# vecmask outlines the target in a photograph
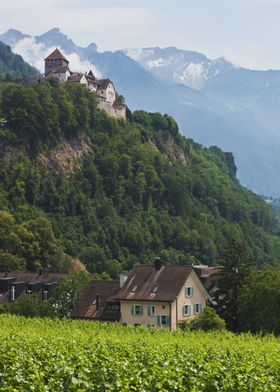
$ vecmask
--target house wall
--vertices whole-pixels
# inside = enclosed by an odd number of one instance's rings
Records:
[[[151,324],[156,327],[157,325],[157,315],[165,315],[170,317],[170,310],[171,304],[167,302],[156,302],[154,303],[150,301],[145,302],[143,301],[121,301],[120,305],[121,313],[121,322],[128,325],[133,325],[137,324],[145,326],[151,326]],[[131,315],[131,305],[138,305],[143,306],[143,315]],[[155,316],[148,316],[148,305],[155,305]],[[171,327],[165,327],[169,329]]]
[[[104,98],[105,98],[107,102],[112,104],[115,102],[116,98],[116,94],[115,89],[112,83],[109,83],[106,89],[98,89],[98,95],[99,95]]]
[[[194,313],[194,304],[202,304],[202,311],[206,305],[206,302],[209,297],[208,293],[207,293],[199,279],[194,271],[192,271],[186,281],[182,289],[177,298],[177,313],[178,317],[176,321],[176,315],[173,319],[174,323],[173,327],[175,328],[177,321],[187,320],[191,320],[197,316]],[[183,316],[183,305],[191,305],[191,316]],[[194,287],[194,292],[192,297],[186,297],[185,292],[185,287]]]
[[[65,83],[70,75],[70,73],[68,70],[67,72],[61,73],[54,73],[53,76],[58,78],[61,83]]]

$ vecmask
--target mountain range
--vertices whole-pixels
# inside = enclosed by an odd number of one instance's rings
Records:
[[[164,112],[175,117],[183,134],[206,146],[216,145],[234,153],[238,169],[237,176],[241,183],[257,193],[272,196],[280,196],[280,184],[279,180],[280,164],[278,153],[280,145],[279,105],[280,95],[280,71],[260,71],[245,69],[232,64],[223,57],[211,60],[204,55],[193,51],[180,50],[174,47],[164,48],[126,49],[113,52],[99,52],[95,42],[84,48],[78,46],[58,29],[55,28],[40,36],[32,37],[15,30],[9,30],[0,36],[0,40],[10,46],[17,53],[34,66],[40,67],[46,54],[55,47],[59,47],[69,58],[74,70],[92,67],[95,72],[113,80],[118,91],[125,96],[130,110],[141,109]]]

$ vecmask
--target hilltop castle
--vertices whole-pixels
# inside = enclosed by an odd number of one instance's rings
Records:
[[[69,67],[69,62],[61,52],[56,48],[50,55],[45,58],[45,73],[44,77],[38,77],[26,78],[22,81],[27,84],[34,83],[41,83],[47,80],[48,78],[53,77],[57,78],[62,83],[72,83],[84,85],[92,92],[96,94],[98,101],[98,107],[106,111],[111,116],[118,118],[126,118],[126,107],[124,98],[122,96],[118,96],[116,90],[112,81],[108,79],[97,79],[94,75],[92,71],[85,73],[72,72]]]

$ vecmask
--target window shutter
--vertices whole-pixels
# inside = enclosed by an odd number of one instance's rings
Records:
[[[143,309],[143,306],[140,307],[140,313],[142,317],[144,313]]]
[[[170,316],[167,316],[166,319],[166,325],[169,326],[170,326]]]
[[[161,324],[161,319],[159,315],[157,317],[157,325],[160,326]]]
[[[187,292],[187,287],[185,287],[185,297],[187,298],[188,297]]]
[[[134,317],[135,313],[135,309],[134,305],[131,305],[131,315],[133,315]]]
[[[190,304],[189,306],[188,304],[188,312],[190,316],[191,314],[191,309],[192,309]]]
[[[196,305],[194,303],[193,308],[193,314],[196,314]]]
[[[200,304],[200,313],[201,313],[203,309],[202,304]]]
[[[190,295],[194,296],[195,288],[193,286],[191,292],[193,293]]]
[[[151,305],[148,305],[148,316],[151,316]]]
[[[183,306],[182,309],[182,315],[185,316],[185,306]]]

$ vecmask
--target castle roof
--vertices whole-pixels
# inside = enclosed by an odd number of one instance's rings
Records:
[[[111,80],[109,79],[102,79],[98,80],[98,89],[102,90],[107,88],[110,83],[112,83],[113,84]]]
[[[67,62],[68,64],[69,62],[61,52],[56,48],[50,55],[45,58],[45,62],[47,60],[63,60]]]

